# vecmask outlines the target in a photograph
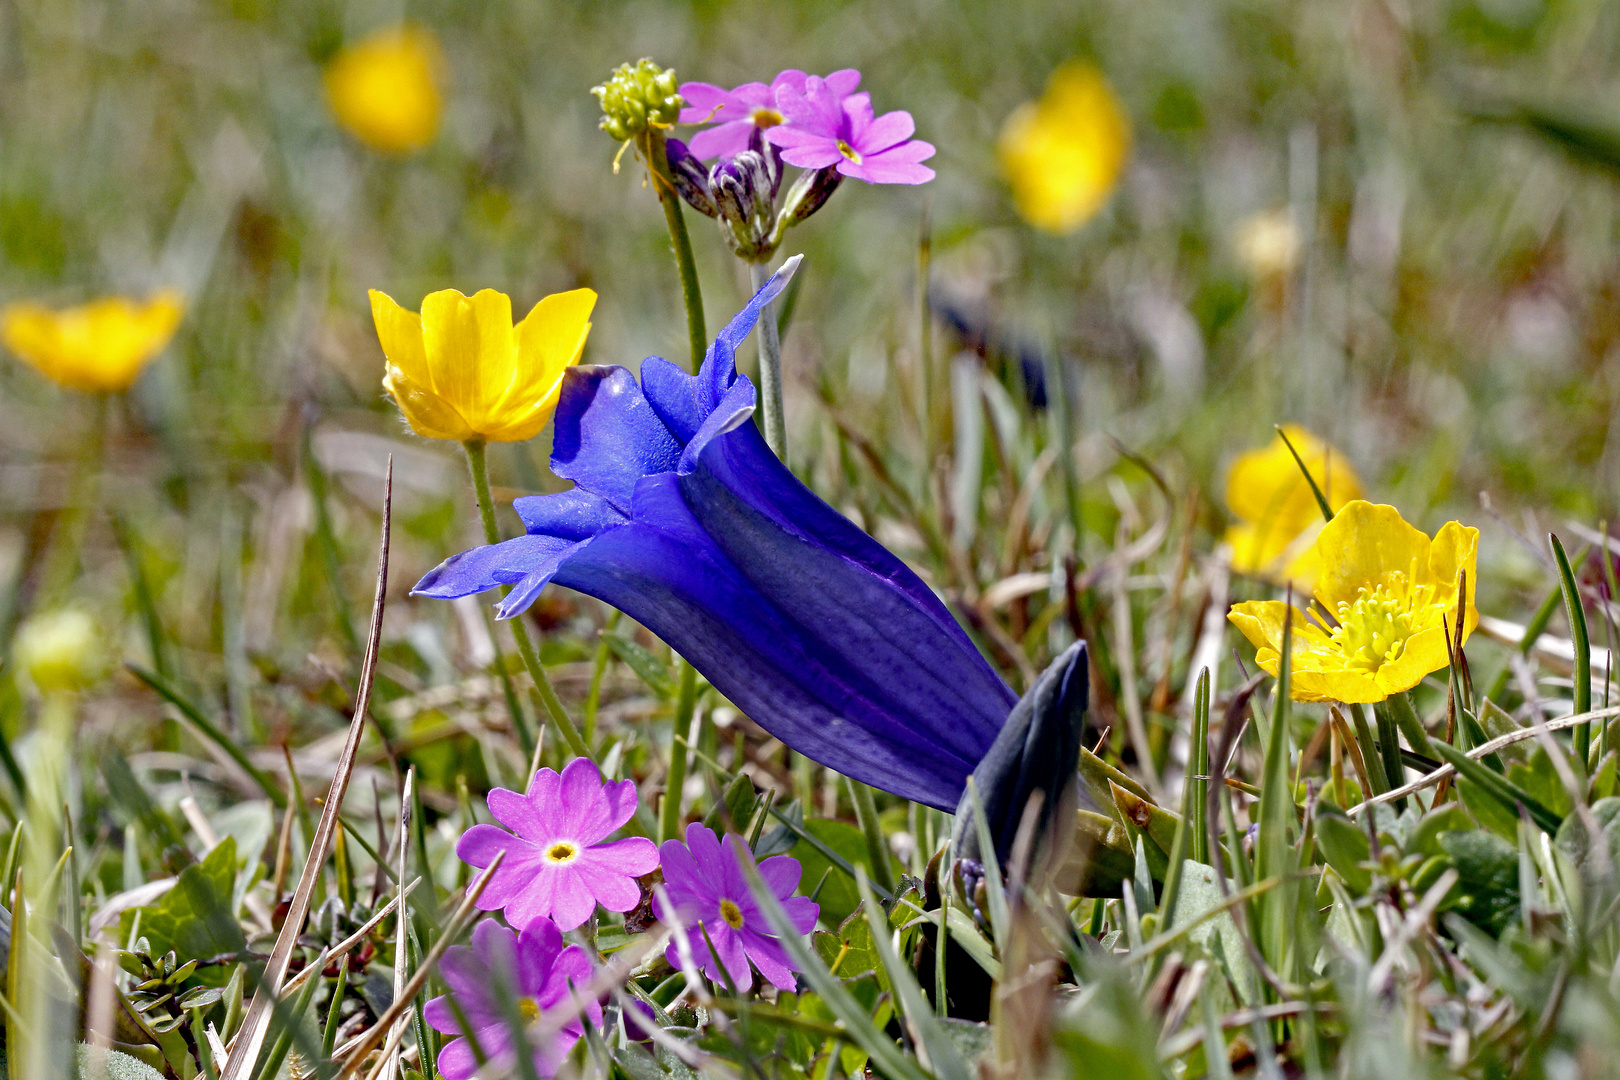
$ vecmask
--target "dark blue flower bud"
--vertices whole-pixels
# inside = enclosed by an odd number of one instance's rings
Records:
[[[684,142],[676,138],[667,138],[666,143],[666,159],[675,188],[684,200],[697,211],[711,217],[717,217],[718,210],[708,188],[708,171],[690,151]]]
[[[1031,799],[1039,793],[1040,801],[1033,837],[1032,854],[1038,852],[1057,815],[1065,808],[1072,818],[1074,807],[1071,791],[1075,787],[1083,726],[1089,698],[1088,662],[1085,642],[1076,642],[1045,670],[1013,709],[993,743],[971,775],[1000,867],[1007,868],[1021,823]],[[983,856],[971,792],[959,803],[952,843],[953,859],[970,864],[982,864]]]

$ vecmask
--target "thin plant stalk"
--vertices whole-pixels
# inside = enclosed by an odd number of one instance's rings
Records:
[[[565,711],[542,665],[522,619],[514,618],[508,621],[520,656],[533,681],[535,693],[546,714],[576,756],[590,758],[590,753],[579,732]],[[498,543],[500,538],[487,476],[486,445],[482,440],[468,440],[464,444],[486,541],[490,544]],[[534,735],[525,723],[517,732],[520,745],[526,758],[534,755]]]
[[[691,729],[696,700],[696,669],[682,660],[675,715],[673,720],[669,767],[666,775],[665,796],[659,827],[659,840],[680,839],[681,803],[693,735]]]
[[[691,244],[684,221],[682,202],[669,171],[666,153],[666,138],[662,130],[651,128],[636,138],[636,144],[651,177],[654,189],[663,209],[681,285],[683,302],[686,310],[692,371],[696,372],[701,365],[706,349],[707,339],[701,294]]]
[[[786,434],[779,335],[774,313],[774,303],[761,310],[757,326],[759,353],[760,397],[764,435],[769,448],[780,458],[786,458]],[[749,268],[752,291],[756,293],[766,285],[771,273],[767,262],[749,262]]]
[[[31,780],[26,814],[31,841],[25,845],[27,869],[22,890],[31,912],[56,912],[59,851],[50,843],[50,838],[60,837],[75,716],[75,697],[69,692],[58,690],[45,694],[41,712],[36,755],[30,768]],[[28,972],[16,985],[17,1010],[25,1020],[29,1036],[12,1054],[12,1059],[25,1062],[24,1077],[45,1077],[53,1074],[51,1064],[70,1048],[53,1046],[55,1004],[51,990],[54,984],[47,972],[31,970],[34,964],[43,962],[43,951],[35,948],[13,949],[13,956]],[[12,935],[27,934],[14,926]]]

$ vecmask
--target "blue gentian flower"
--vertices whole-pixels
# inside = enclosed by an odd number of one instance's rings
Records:
[[[582,366],[567,371],[556,414],[551,469],[577,486],[565,493],[514,500],[527,535],[456,555],[422,578],[414,593],[451,599],[506,584],[514,587],[497,609],[503,619],[524,611],[551,581],[601,599],[648,627],[696,667],[717,689],[785,745],[846,775],[920,803],[952,811],[1017,699],[933,592],[905,564],[815,495],[774,456],[753,421],[756,387],[736,371],[734,352],[797,268],[797,256],[786,263],[718,335],[695,377],[657,356],[643,361],[640,381],[624,366]]]

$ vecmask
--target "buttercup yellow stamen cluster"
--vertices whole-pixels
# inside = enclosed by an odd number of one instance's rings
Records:
[[[469,297],[450,289],[425,296],[420,314],[407,311],[382,292],[370,291],[372,313],[388,366],[383,382],[413,430],[426,437],[463,441],[525,441],[540,432],[556,408],[563,372],[578,361],[589,333],[596,294],[587,288],[546,296],[514,327],[509,296],[487,289]]]
[[[1042,99],[1019,106],[1005,121],[998,144],[1000,162],[1020,214],[1039,229],[1061,234],[1077,229],[1097,213],[1114,190],[1129,158],[1131,139],[1130,121],[1102,74],[1087,65],[1071,64],[1059,68],[1051,77]]]
[[[1462,632],[1464,642],[1479,620],[1474,600],[1478,530],[1450,521],[1431,539],[1403,520],[1395,508],[1358,500],[1347,503],[1321,531],[1310,551],[1319,570],[1314,595],[1316,606],[1309,613],[1292,608],[1291,683],[1294,700],[1373,703],[1416,686],[1426,675],[1448,665],[1446,629],[1456,615],[1459,572],[1466,572],[1467,587]],[[1256,663],[1274,677],[1278,674],[1284,622],[1291,615],[1288,605],[1277,600],[1234,604],[1228,618],[1257,649]]]
[[[442,116],[445,61],[435,36],[421,27],[407,25],[383,30],[340,52],[325,71],[325,86],[328,104],[339,125],[367,146],[384,153],[403,154],[421,150],[436,138]]]
[[[1316,573],[1310,547],[1324,519],[1309,484],[1282,435],[1292,444],[1334,511],[1364,494],[1358,477],[1339,450],[1297,425],[1286,425],[1267,447],[1240,455],[1228,476],[1226,499],[1229,508],[1239,520],[1225,534],[1234,569],[1280,581],[1292,581],[1301,588],[1309,588]]]
[[[62,386],[86,392],[118,392],[126,390],[170,341],[184,313],[179,292],[165,289],[143,303],[123,297],[109,297],[57,311],[29,301],[12,304],[0,311],[0,338],[11,352]]]

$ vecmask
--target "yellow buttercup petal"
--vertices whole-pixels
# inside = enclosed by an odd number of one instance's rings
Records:
[[[1287,435],[1334,510],[1361,496],[1361,483],[1340,452],[1298,425],[1286,425],[1267,447],[1239,455],[1229,472],[1226,495],[1228,506],[1239,521],[1227,530],[1233,569],[1279,581],[1291,581],[1306,589],[1313,582],[1316,562],[1309,552],[1323,522],[1320,505],[1282,436]]]
[[[492,418],[501,427],[501,421],[493,415],[516,379],[517,351],[509,297],[492,290],[482,290],[470,298],[455,290],[442,290],[424,298],[422,306],[423,336],[431,389],[459,411],[476,427],[483,429]]]
[[[1102,74],[1089,66],[1069,63],[1053,73],[1042,99],[1019,106],[1006,120],[997,145],[1000,161],[1020,214],[1037,228],[1064,234],[1079,227],[1096,214],[1116,187],[1130,153],[1131,133],[1129,119]]]
[[[1357,501],[1348,502],[1322,530],[1305,557],[1316,565],[1316,611],[1309,620],[1296,608],[1290,667],[1291,696],[1298,700],[1334,700],[1349,703],[1373,703],[1409,689],[1450,662],[1446,641],[1449,621],[1456,618],[1457,574],[1466,570],[1469,584],[1463,612],[1464,636],[1479,620],[1473,603],[1478,531],[1452,521],[1432,540],[1405,522],[1394,508]],[[1256,662],[1275,677],[1278,670],[1283,621],[1289,609],[1282,603],[1267,601],[1235,604],[1228,618],[1257,649]]]
[[[591,290],[576,290],[541,300],[519,326],[513,327],[510,298],[493,290],[483,290],[470,297],[455,290],[443,290],[424,297],[420,316],[405,310],[379,291],[370,293],[374,320],[389,366],[383,382],[415,432],[428,437],[460,440],[519,441],[531,438],[543,428],[556,408],[563,372],[579,358],[590,329],[589,316],[597,296]]]
[[[183,303],[179,292],[167,289],[141,304],[122,297],[103,298],[82,306],[56,310],[30,303],[11,304],[0,315],[0,337],[12,352],[61,385],[82,391],[109,392],[124,391],[170,341],[183,315]]]
[[[1331,612],[1340,603],[1355,603],[1360,589],[1388,582],[1390,574],[1410,575],[1427,571],[1430,539],[1405,521],[1394,507],[1357,500],[1345,505],[1322,530],[1314,546],[1321,564],[1315,588],[1316,598]]]

